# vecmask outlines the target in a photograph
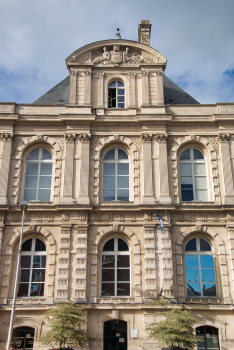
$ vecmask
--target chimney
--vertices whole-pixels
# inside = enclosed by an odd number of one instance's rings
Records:
[[[150,47],[150,42],[151,28],[152,24],[150,24],[150,20],[141,20],[141,24],[139,24],[138,29],[138,41],[143,44],[149,45]]]

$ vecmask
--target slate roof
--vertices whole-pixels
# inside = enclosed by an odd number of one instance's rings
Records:
[[[53,105],[62,104],[69,104],[69,92],[70,76],[68,76],[58,84],[46,93],[36,100],[33,104]],[[163,79],[164,89],[164,103],[167,104],[199,104],[199,102],[197,101],[177,85],[170,79],[164,75],[164,81]]]

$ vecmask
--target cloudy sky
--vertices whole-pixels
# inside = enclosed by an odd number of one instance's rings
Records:
[[[165,74],[201,103],[234,102],[234,0],[106,0],[0,0],[0,101],[23,103],[31,103],[65,78],[68,74],[65,63],[65,58],[78,48],[92,42],[113,38],[118,26],[123,39],[138,40],[138,25],[142,19],[149,19],[152,24],[151,39],[151,46],[161,52],[168,60]]]

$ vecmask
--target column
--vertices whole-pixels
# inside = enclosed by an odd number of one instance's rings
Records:
[[[231,272],[230,276],[231,284],[231,291],[234,292],[234,224],[228,224],[227,227],[228,231],[229,249],[230,254]]]
[[[81,134],[80,137],[81,145],[81,149],[80,170],[80,183],[79,190],[78,203],[81,204],[89,205],[90,204],[89,195],[89,164],[90,158],[89,160],[90,139],[90,135],[88,134]]]
[[[73,197],[73,173],[74,153],[74,148],[75,134],[67,133],[65,134],[66,148],[65,160],[64,173],[64,177],[63,194],[61,198],[61,203],[64,204],[71,204]]]
[[[149,83],[148,79],[149,73],[148,71],[144,71],[143,69],[142,74],[142,106],[149,106]]]
[[[133,72],[129,73],[130,82],[129,85],[129,107],[132,108],[130,107],[136,108],[136,73],[131,73]]]
[[[151,147],[152,147],[151,143],[152,139],[152,134],[144,133],[142,135],[143,147],[142,145],[143,153],[143,189],[142,204],[154,204],[153,189],[152,167],[152,151]]]
[[[169,194],[169,186],[168,169],[167,148],[167,135],[165,134],[156,134],[156,139],[158,143],[159,149],[159,179],[160,183],[159,188],[160,189],[159,193],[159,197],[160,203],[165,204],[171,204],[172,202],[171,198]]]
[[[9,176],[10,166],[11,156],[11,152],[12,144],[13,134],[9,132],[3,132],[1,133],[3,146],[2,149],[2,157],[0,165],[0,204],[5,205],[9,204],[8,203],[7,192],[8,188]]]
[[[70,86],[69,103],[72,104],[76,104],[77,82],[77,78],[76,73],[78,72],[74,71],[71,71],[70,74]]]
[[[234,204],[234,191],[233,176],[231,162],[230,148],[229,143],[229,139],[230,135],[228,134],[221,134],[219,135],[220,145],[220,150],[222,166],[224,186],[224,204]]]
[[[156,71],[157,77],[157,105],[164,105],[164,99],[163,82],[163,72],[161,71]]]
[[[91,104],[91,69],[83,71],[85,75],[84,88],[84,105],[90,106]]]
[[[61,227],[61,238],[59,250],[58,276],[57,292],[57,296],[56,300],[63,301],[68,301],[69,299],[69,282],[70,278],[69,274],[70,266],[70,244],[71,238],[70,240],[72,224],[62,224]]]
[[[148,299],[156,298],[157,296],[157,290],[156,261],[156,256],[155,235],[155,225],[151,224],[144,224],[145,238],[145,243],[144,247],[145,251],[145,299],[150,298]]]
[[[104,73],[97,73],[98,84],[97,99],[96,113],[99,115],[103,115],[104,113]]]

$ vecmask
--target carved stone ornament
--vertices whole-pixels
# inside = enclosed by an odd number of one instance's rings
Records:
[[[13,138],[13,134],[9,132],[4,132],[0,133],[1,137],[2,135],[2,140],[5,141],[11,141]]]
[[[72,70],[70,73],[70,75],[74,75],[73,76],[77,75],[77,71]]]
[[[84,72],[85,76],[86,74],[87,76],[92,74],[91,70],[85,70]]]
[[[167,135],[165,134],[156,134],[156,136],[155,136],[157,141],[160,142],[165,142],[167,139]]]
[[[219,133],[219,138],[220,142],[222,142],[229,141],[230,135],[231,134],[227,134],[221,133],[220,135]]]
[[[107,65],[137,65],[141,63],[155,63],[155,61],[151,58],[147,56],[139,55],[133,54],[135,55],[131,55],[127,46],[124,51],[121,51],[120,46],[121,45],[115,44],[117,45],[113,45],[113,49],[112,51],[108,51],[106,47],[103,47],[103,53],[101,54],[97,53],[95,58],[91,62],[96,65],[98,64]]]
[[[77,134],[67,133],[65,135],[65,141],[68,142],[74,142],[76,135]]]
[[[152,139],[152,134],[147,133],[143,133],[141,137],[142,141],[151,141]]]
[[[80,135],[80,140],[81,142],[85,142],[90,141],[91,135],[86,133]]]

